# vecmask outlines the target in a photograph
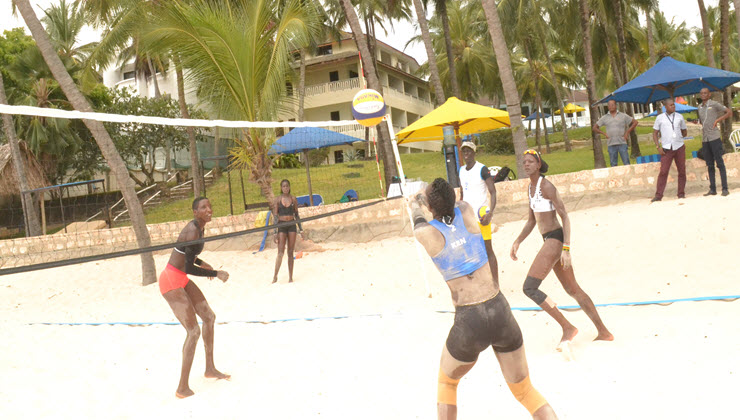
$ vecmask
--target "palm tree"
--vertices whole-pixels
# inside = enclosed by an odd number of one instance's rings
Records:
[[[740,0],[733,0],[737,29],[737,33],[740,34]]]
[[[340,0],[341,5],[357,46],[360,52],[367,82],[368,88],[375,90],[382,93],[382,89],[378,77],[374,56],[369,49],[367,41],[362,35],[362,31],[357,14],[350,0]],[[381,124],[378,125],[380,149],[379,154],[383,162],[386,188],[390,185],[392,178],[398,174],[391,144],[390,134],[386,124]]]
[[[730,29],[729,20],[730,22],[729,0],[720,0],[719,4],[721,16],[721,26],[720,30],[721,36],[721,66],[723,70],[730,70],[730,47],[729,43]],[[722,139],[725,144],[731,148],[727,150],[732,150],[732,145],[729,138],[732,130],[732,117],[723,121]],[[724,106],[731,109],[731,91],[729,87],[723,91],[723,98]]]
[[[134,183],[130,178],[125,163],[115,148],[113,142],[102,123],[90,120],[82,120],[93,135],[100,148],[103,155],[110,166],[117,179],[128,210],[130,215],[138,246],[142,248],[150,246],[151,241],[144,217],[143,209],[134,189]],[[29,0],[13,0],[37,44],[49,68],[70,102],[76,110],[84,112],[93,112],[92,108],[80,91],[64,66],[46,32],[34,12]],[[151,284],[156,282],[156,268],[151,252],[141,253],[143,285]]]
[[[588,4],[588,0],[579,0],[580,11],[581,33],[583,38],[584,52],[584,57],[586,72],[586,84],[589,104],[595,104],[598,100],[596,90],[596,80],[593,61],[591,40],[590,15]],[[606,167],[600,136],[591,130],[594,159],[594,168],[602,168]],[[590,117],[590,126],[594,126],[598,118],[595,107],[591,107],[589,111]]]
[[[523,125],[521,119],[521,104],[514,77],[509,52],[499,17],[497,8],[494,0],[481,0],[483,9],[496,55],[496,59],[507,105],[507,110],[509,114],[513,140],[517,163],[517,172],[520,176],[524,176],[523,163],[523,159],[522,155],[527,146]]]
[[[286,96],[286,81],[291,71],[292,52],[295,45],[307,45],[318,32],[318,21],[312,14],[312,9],[303,7],[300,0],[284,1],[278,14],[276,1],[264,0],[257,1],[237,0],[223,3],[206,0],[170,1],[159,10],[142,39],[148,45],[157,45],[170,51],[179,51],[182,68],[188,71],[186,76],[193,86],[199,86],[198,96],[220,118],[251,121],[277,121],[280,110],[287,109]],[[266,153],[275,137],[275,129],[248,128],[238,131],[235,140],[238,146],[231,150],[236,166],[248,169],[251,180],[257,183],[263,196],[271,202],[275,199],[271,184],[272,160]]]
[[[413,0],[414,5],[418,20],[421,29],[422,37],[427,55],[430,73],[430,78],[435,94],[437,105],[442,105],[446,100],[444,91],[441,83],[439,71],[437,67],[436,59],[433,48],[424,8],[421,3],[421,0]]]
[[[619,58],[618,70],[620,73],[623,83],[626,83],[629,79],[627,70],[627,66],[625,34],[623,18],[622,1],[620,0],[612,0],[612,5],[614,10],[614,14],[616,18],[616,28],[618,44]],[[631,151],[631,155],[634,157],[641,156],[640,149],[636,133],[634,130],[630,133]],[[634,118],[634,114],[631,104],[625,104],[627,113],[630,117]]]
[[[456,62],[456,58],[453,53],[451,32],[450,31],[450,26],[446,0],[434,0],[435,10],[436,13],[440,18],[444,36],[445,44],[445,54],[450,75],[450,83],[453,96],[460,98],[461,93],[457,76]]]
[[[12,116],[9,114],[3,114],[3,127],[10,146],[12,162],[15,169],[20,191],[26,191],[30,190],[28,180],[26,176],[25,163],[20,150],[18,138],[16,136]],[[27,236],[37,236],[42,234],[41,228],[35,206],[30,195],[25,194],[21,194],[21,199],[24,217],[27,222],[26,233]],[[8,104],[2,72],[0,72],[0,104],[6,105]]]
[[[707,14],[705,6],[703,0],[698,0],[698,4],[702,23],[703,43],[705,51],[707,58],[708,65],[712,67],[716,67],[713,51],[712,44],[712,39],[710,31],[710,27],[707,18]]]
[[[652,9],[656,7],[651,1],[644,6],[646,21],[648,45],[650,64],[651,67],[655,65],[657,61],[656,60],[654,41],[653,36],[652,13]]]

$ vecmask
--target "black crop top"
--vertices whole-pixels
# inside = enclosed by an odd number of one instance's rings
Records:
[[[291,199],[291,204],[287,207],[283,205],[282,200],[282,198],[278,198],[278,216],[294,216],[295,214],[294,204],[293,203]]]
[[[218,273],[216,270],[209,270],[198,266],[204,262],[196,257],[203,251],[204,245],[203,241],[197,244],[185,246],[183,251],[177,247],[174,248],[175,251],[184,255],[185,257],[185,273],[204,277],[216,277]],[[203,237],[202,232],[198,225],[197,221],[193,220],[192,222],[195,226],[198,232],[199,239]]]

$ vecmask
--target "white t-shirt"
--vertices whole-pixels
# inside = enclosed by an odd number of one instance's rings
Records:
[[[680,131],[688,128],[682,115],[676,112],[675,112],[669,116],[665,112],[658,115],[655,121],[653,128],[660,131],[660,140],[664,149],[675,150],[684,145],[683,135]]]
[[[490,178],[490,173],[487,167],[480,162],[476,162],[472,169],[467,170],[465,165],[460,168],[459,175],[461,185],[463,192],[463,200],[469,204],[477,213],[481,206],[490,204],[488,190],[484,179]]]

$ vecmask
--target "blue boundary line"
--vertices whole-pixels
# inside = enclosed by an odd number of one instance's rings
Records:
[[[627,306],[666,305],[678,302],[719,301],[732,301],[740,299],[740,295],[728,295],[724,296],[713,296],[645,301],[623,302],[596,304],[597,307],[618,306]],[[288,318],[269,320],[225,321],[216,323],[220,325],[235,323],[260,324],[266,324],[297,321],[309,321],[335,319],[342,319],[368,317],[383,317],[383,314],[364,314],[360,315],[321,316],[313,317],[308,317]],[[27,323],[26,325],[74,326],[126,325],[131,326],[168,325],[180,325],[180,322],[128,322],[112,321],[110,322],[39,322]],[[512,311],[541,311],[542,309],[538,306],[531,307],[512,307]],[[577,310],[581,308],[577,305],[565,305],[557,307],[563,310]],[[444,310],[437,310],[436,313],[454,313],[454,311]],[[389,316],[398,314],[387,314]]]

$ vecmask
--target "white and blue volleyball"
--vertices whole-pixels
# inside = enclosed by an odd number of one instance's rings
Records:
[[[386,105],[381,94],[374,90],[370,89],[363,89],[354,96],[352,103],[352,112],[353,116],[358,123],[366,127],[371,127],[376,125],[381,122],[386,113]]]

